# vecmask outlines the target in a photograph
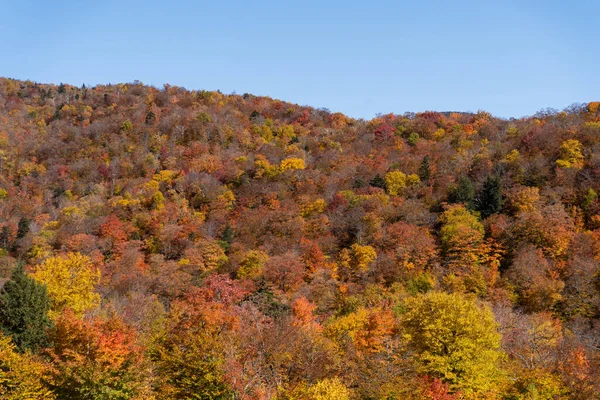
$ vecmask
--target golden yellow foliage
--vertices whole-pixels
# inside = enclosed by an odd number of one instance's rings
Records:
[[[421,182],[419,176],[416,174],[411,174],[407,176],[406,181],[407,185],[410,186],[418,185]]]
[[[377,254],[374,248],[368,245],[360,245],[355,243],[348,249],[344,249],[340,254],[340,262],[342,266],[348,269],[352,272],[365,272],[369,267],[372,262],[376,260]]]
[[[507,154],[504,160],[505,161],[509,163],[512,163],[517,161],[521,158],[520,153],[517,149],[513,149],[512,151]]]
[[[281,171],[290,170],[301,170],[305,169],[305,163],[303,159],[299,158],[288,158],[281,161],[280,166]]]
[[[535,187],[524,187],[517,189],[510,195],[509,200],[512,207],[518,212],[531,212],[535,210],[536,206],[540,200],[539,188]]]
[[[407,179],[406,174],[400,171],[392,171],[385,174],[385,179],[387,190],[390,195],[396,196],[401,194],[407,185]]]
[[[254,178],[260,178],[264,177],[271,178],[279,174],[280,170],[277,166],[271,165],[269,161],[265,157],[261,155],[256,155],[254,164],[255,170]]]
[[[494,390],[495,382],[499,376],[499,362],[502,356],[500,349],[500,338],[494,316],[489,307],[480,305],[464,295],[431,292],[407,299],[406,310],[402,316],[402,324],[408,344],[414,351],[414,359],[422,372],[441,379],[450,384],[452,389],[461,391],[466,398],[482,398],[483,394]]]
[[[6,400],[35,400],[54,399],[55,397],[42,382],[42,378],[45,372],[46,367],[41,363],[33,359],[31,355],[27,354],[23,355],[19,354],[9,338],[0,333],[0,398]]]
[[[302,210],[301,213],[302,217],[308,217],[315,214],[319,214],[324,212],[327,205],[325,201],[325,200],[320,198],[311,203],[302,206]]]
[[[570,139],[562,143],[559,150],[560,158],[556,161],[556,165],[561,168],[566,168],[581,169],[583,165],[584,158],[582,152],[582,144],[578,140]]]
[[[596,113],[598,110],[600,106],[600,102],[590,102],[589,104],[588,102],[587,108],[589,113]]]
[[[437,141],[439,141],[443,139],[445,135],[445,130],[442,128],[438,128],[433,134],[433,139]]]
[[[32,162],[24,162],[21,166],[19,173],[20,176],[38,175],[43,173],[46,172],[46,168],[43,165]]]
[[[81,316],[87,311],[97,307],[100,303],[100,295],[95,291],[95,287],[100,281],[100,270],[93,265],[92,261],[88,256],[77,253],[69,253],[67,254],[48,258],[41,264],[37,266],[33,278],[47,286],[48,293],[52,301],[51,309],[49,313],[50,317],[54,318],[66,308],[71,308],[76,315]]]
[[[339,378],[335,377],[333,378],[326,378],[319,381],[308,389],[308,398],[311,400],[350,400],[351,391],[341,382]]]

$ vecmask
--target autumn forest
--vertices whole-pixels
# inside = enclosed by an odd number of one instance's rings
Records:
[[[486,112],[432,112],[379,115],[369,121],[266,97],[191,90],[169,85],[159,88],[133,83],[91,86],[51,85],[0,77],[0,399],[124,399],[317,400],[600,399],[600,103],[575,104],[563,110],[545,109],[530,117],[501,119]]]

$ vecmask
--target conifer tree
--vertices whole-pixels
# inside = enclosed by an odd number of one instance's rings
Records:
[[[13,271],[11,279],[4,286],[0,294],[0,328],[5,334],[10,336],[18,349],[23,352],[27,350],[33,351],[46,344],[47,338],[46,330],[52,325],[48,316],[50,304],[45,285],[39,283],[25,273],[23,264],[19,262]]]
[[[371,180],[370,180],[369,184],[374,187],[383,188],[381,189],[386,189],[386,182],[384,178],[379,174],[378,174]]]
[[[486,218],[493,214],[497,213],[501,211],[503,202],[502,195],[501,184],[499,178],[496,176],[490,175],[486,180],[481,190],[475,200],[475,206],[476,210],[480,211],[482,218]]]
[[[472,182],[469,178],[465,176],[460,176],[458,185],[450,191],[448,201],[451,203],[463,203],[467,208],[471,208],[475,195],[475,190],[474,186]]]
[[[426,155],[422,160],[418,171],[418,175],[421,180],[421,181],[425,182],[429,182],[429,181],[431,177],[431,171],[429,159],[429,156]]]

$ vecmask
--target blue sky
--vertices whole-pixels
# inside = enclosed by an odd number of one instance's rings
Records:
[[[598,1],[529,1],[525,0],[467,1],[312,1],[174,1],[92,1],[0,0],[0,76],[54,83],[88,84],[140,81],[160,87],[165,83],[196,89],[220,90],[225,93],[252,93],[342,112],[357,118],[372,118],[377,113],[435,110],[470,111],[485,110],[501,117],[520,117],[548,107],[561,109],[575,102],[600,100],[600,24],[596,22],[600,7]]]

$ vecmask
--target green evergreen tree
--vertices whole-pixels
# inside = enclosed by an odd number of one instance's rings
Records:
[[[385,190],[387,185],[385,179],[379,174],[378,174],[369,182],[370,186],[381,188]]]
[[[431,177],[431,172],[429,160],[429,156],[425,156],[422,160],[418,171],[418,175],[422,182],[429,182],[429,181]]]
[[[231,246],[233,239],[234,233],[229,223],[227,223],[226,226],[220,235],[220,242],[219,242],[224,251],[228,251]]]
[[[10,241],[10,230],[8,226],[3,226],[0,230],[0,248],[5,249],[3,250],[8,250],[10,246],[9,247]]]
[[[472,208],[475,195],[475,188],[472,181],[466,176],[460,176],[458,185],[451,190],[449,194],[448,201],[451,203],[463,203],[468,208]]]
[[[30,221],[26,218],[25,217],[21,217],[18,223],[18,227],[17,232],[16,239],[20,239],[24,237],[29,231],[29,225]]]
[[[6,282],[0,293],[0,328],[3,332],[11,337],[14,343],[20,351],[30,350],[34,351],[47,343],[47,330],[52,324],[47,314],[50,307],[50,302],[45,286],[40,284],[25,273],[23,263],[19,262],[13,271],[11,279]]]
[[[501,183],[499,177],[490,174],[486,180],[481,190],[478,194],[475,200],[475,209],[481,213],[482,218],[486,218],[493,214],[500,212],[503,204]]]

